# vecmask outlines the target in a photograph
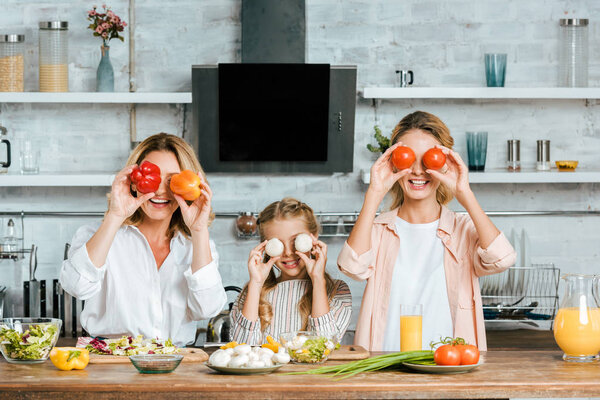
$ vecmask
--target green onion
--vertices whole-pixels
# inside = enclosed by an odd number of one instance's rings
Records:
[[[420,351],[400,352],[392,353],[338,365],[330,366],[325,366],[301,372],[293,372],[287,373],[284,375],[318,374],[328,374],[341,379],[353,376],[359,373],[366,372],[375,371],[388,368],[400,366],[404,362],[428,363],[433,361],[433,351],[427,350]]]

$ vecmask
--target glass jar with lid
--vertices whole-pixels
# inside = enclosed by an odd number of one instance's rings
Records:
[[[68,92],[68,22],[64,21],[45,21],[39,23],[39,88],[41,92]]]
[[[588,19],[560,19],[559,52],[559,86],[568,87],[588,87],[588,54],[589,50],[588,43]]]
[[[21,34],[4,34],[0,36],[0,91],[5,92],[24,92],[24,44],[25,36]]]

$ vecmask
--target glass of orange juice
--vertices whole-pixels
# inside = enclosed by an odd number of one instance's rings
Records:
[[[423,304],[401,304],[400,309],[400,351],[409,351],[422,350],[422,322]]]
[[[594,277],[590,275],[576,274],[567,274],[561,277],[565,282],[565,291],[563,300],[554,320],[554,336],[558,346],[564,351],[563,360],[573,362],[593,362],[599,359],[598,353],[600,349],[600,308],[593,296],[593,289]]]

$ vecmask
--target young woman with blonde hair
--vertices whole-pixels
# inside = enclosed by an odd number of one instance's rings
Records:
[[[358,219],[338,258],[338,265],[345,274],[357,280],[367,280],[354,342],[374,351],[398,351],[400,347],[400,304],[423,304],[423,349],[429,348],[429,342],[447,336],[460,337],[483,350],[487,348],[478,277],[500,272],[514,264],[516,255],[509,242],[482,210],[469,185],[468,169],[458,153],[452,150],[454,142],[446,125],[436,115],[418,111],[404,117],[394,129],[391,140],[393,144],[372,166],[370,184]],[[410,147],[416,155],[416,161],[409,168],[399,171],[394,168],[390,159],[393,151],[401,145]],[[446,164],[439,170],[426,169],[422,163],[424,153],[435,146],[446,155]],[[388,192],[392,195],[392,210],[376,217],[378,207]],[[454,196],[466,210],[468,215],[455,214],[445,206]]]
[[[340,280],[333,280],[325,270],[327,258],[327,245],[318,239],[319,226],[312,209],[306,204],[291,198],[286,198],[268,205],[259,215],[259,233],[262,242],[251,251],[248,262],[250,280],[234,304],[231,314],[231,340],[256,345],[264,343],[268,334],[278,340],[280,333],[307,330],[336,335],[338,340],[342,338],[350,321],[352,302],[350,291],[346,283]],[[276,237],[284,244],[284,250],[281,256],[270,258],[263,254],[268,240]],[[295,237],[303,233],[309,234],[313,239],[313,250],[303,254],[295,249]]]
[[[175,344],[182,346],[194,342],[196,331],[196,321],[214,316],[222,310],[227,300],[218,270],[218,254],[213,242],[209,238],[208,228],[212,220],[211,203],[212,193],[201,167],[191,147],[179,137],[162,133],[147,138],[133,150],[124,168],[117,174],[112,185],[108,210],[100,223],[81,226],[74,235],[68,257],[63,263],[60,275],[61,286],[70,294],[86,302],[81,315],[82,327],[93,336],[116,337],[141,334],[149,338],[172,339]],[[203,184],[202,195],[188,205],[181,197],[172,193],[169,188],[170,177],[186,169],[197,172]],[[160,168],[162,181],[156,193],[139,194],[129,177],[133,169],[144,161],[154,163]]]

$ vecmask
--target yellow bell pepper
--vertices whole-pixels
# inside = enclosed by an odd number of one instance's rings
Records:
[[[86,348],[64,347],[54,347],[50,353],[50,360],[58,369],[68,371],[74,369],[83,369],[89,364],[89,352]]]

